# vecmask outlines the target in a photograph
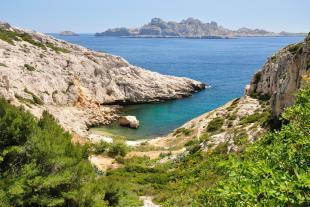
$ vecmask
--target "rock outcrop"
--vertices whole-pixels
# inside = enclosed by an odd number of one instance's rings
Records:
[[[193,92],[201,90],[205,87],[203,83],[186,78],[163,75],[131,65],[123,58],[105,53],[96,52],[80,46],[56,39],[52,37],[36,32],[15,28],[6,23],[0,23],[0,95],[15,105],[22,105],[28,110],[39,117],[43,110],[48,110],[57,118],[64,128],[82,136],[88,136],[87,128],[94,125],[107,124],[116,119],[118,107],[112,105],[162,101],[190,96]]]
[[[122,116],[121,118],[120,116],[119,123],[122,127],[123,126],[137,129],[139,127],[139,123],[138,119],[134,116]]]
[[[186,123],[169,135],[148,141],[148,144],[159,149],[165,148],[167,153],[170,149],[182,148],[187,150],[182,153],[184,154],[199,147],[205,151],[215,150],[223,153],[233,151],[242,151],[247,144],[253,142],[258,139],[269,130],[270,124],[274,124],[271,120],[277,120],[283,109],[294,104],[295,95],[303,83],[304,78],[310,80],[310,32],[303,42],[287,46],[268,59],[267,63],[252,77],[251,84],[246,87],[244,96],[238,99],[233,100],[218,108],[204,114]]]
[[[64,36],[78,36],[80,35],[76,33],[71,31],[62,31],[64,32],[60,32],[59,35]]]
[[[303,76],[309,74],[310,66],[310,33],[304,41],[298,44],[293,44],[286,47],[275,54],[270,58],[268,60],[261,70],[256,73],[251,81],[250,86],[247,87],[247,95],[258,98],[265,99],[270,99],[273,115],[277,118],[283,110],[285,108],[292,105],[294,101],[294,96],[297,91],[300,87]]]
[[[190,38],[217,38],[243,36],[277,36],[298,35],[302,34],[296,34],[284,32],[279,33],[275,33],[260,29],[241,28],[237,30],[230,30],[218,25],[216,22],[212,21],[209,23],[204,23],[197,19],[189,18],[180,22],[175,22],[171,21],[167,22],[159,18],[152,18],[151,22],[139,28],[133,29],[121,28],[109,29],[104,32],[94,34],[97,36],[111,36],[134,37],[160,37],[164,38],[167,37]]]

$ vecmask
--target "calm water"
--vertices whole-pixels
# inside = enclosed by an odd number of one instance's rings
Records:
[[[164,135],[191,119],[215,108],[234,98],[241,96],[243,93],[245,85],[248,84],[254,72],[260,68],[265,62],[267,57],[271,55],[279,49],[289,44],[301,41],[305,37],[263,37],[231,39],[214,39],[210,40],[206,39],[145,39],[127,38],[97,37],[90,35],[84,35],[73,37],[53,35],[59,38],[99,51],[104,51],[124,57],[132,64],[165,74],[192,78],[209,84],[211,87],[188,98],[156,104],[145,104],[129,106],[124,109],[124,113],[137,116],[141,124],[138,130],[119,127],[117,124],[112,126],[101,128],[106,132],[125,136],[129,139],[151,138],[157,136]]]

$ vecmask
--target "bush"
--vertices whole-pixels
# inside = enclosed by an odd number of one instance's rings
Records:
[[[241,131],[234,135],[233,139],[235,144],[239,146],[243,145],[244,144],[248,141],[248,135],[246,131],[247,130],[241,130]]]
[[[6,67],[8,66],[3,63],[0,63],[0,66],[2,67]]]
[[[258,123],[263,126],[266,126],[270,120],[270,112],[265,112],[259,113],[261,112],[257,112],[255,113],[250,115],[246,117],[244,117],[240,120],[240,124],[243,125],[249,124],[252,123]]]
[[[223,126],[224,120],[223,118],[218,117],[216,118],[215,118],[211,121],[209,123],[207,127],[207,131],[210,132],[214,132],[219,130]]]
[[[99,155],[97,154],[102,154],[108,151],[108,150],[110,146],[110,144],[104,141],[100,141],[100,142],[96,144],[92,144],[91,150],[94,154]]]
[[[2,203],[3,199],[10,206],[106,206],[106,201],[103,200],[104,191],[102,182],[97,179],[92,167],[85,156],[85,148],[71,144],[71,136],[60,127],[52,116],[45,111],[40,120],[35,119],[31,114],[9,104],[1,98],[0,103],[0,140],[0,198]]]
[[[174,136],[182,134],[186,136],[192,135],[191,134],[193,131],[190,129],[189,129],[182,127],[183,128],[179,128],[173,133],[173,137]]]
[[[36,69],[36,68],[28,64],[24,64],[24,67],[29,71],[35,71]]]
[[[53,44],[54,43],[48,42],[46,44],[47,48],[48,47],[55,51],[57,53],[61,52],[64,53],[69,53],[70,51],[64,48],[58,47]]]
[[[262,138],[260,141],[248,147],[244,153],[238,156],[232,156],[227,160],[223,161],[218,165],[221,172],[228,172],[224,179],[211,188],[204,190],[200,195],[200,201],[203,206],[309,206],[309,192],[310,188],[309,179],[309,164],[310,128],[310,87],[301,90],[297,98],[295,105],[286,109],[282,116],[289,124],[283,125],[280,131],[270,133]]]
[[[118,141],[114,143],[109,147],[108,154],[108,155],[112,157],[121,156],[123,157],[128,153],[129,149],[126,143]]]

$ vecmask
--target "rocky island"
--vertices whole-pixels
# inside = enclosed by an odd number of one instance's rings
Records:
[[[60,32],[59,35],[64,36],[78,36],[80,35],[76,33],[71,31],[62,31],[64,32]]]
[[[257,36],[278,36],[307,35],[302,33],[291,33],[285,32],[277,33],[271,32],[261,29],[257,29],[241,28],[237,30],[231,30],[218,25],[219,24],[213,21],[209,23],[204,23],[197,19],[189,18],[180,22],[169,21],[167,22],[159,18],[153,18],[151,22],[139,28],[132,29],[124,28],[125,27],[119,28],[109,29],[104,32],[94,34],[97,36],[107,36],[126,37],[149,38],[181,38],[204,39],[216,39],[227,38]]]

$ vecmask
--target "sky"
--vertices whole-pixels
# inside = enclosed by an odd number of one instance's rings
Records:
[[[197,18],[204,22],[214,21],[228,29],[237,29],[241,27],[258,28],[264,29],[275,32],[285,31],[292,32],[310,32],[310,0],[0,0],[0,20],[11,24],[18,27],[31,29],[42,32],[57,32],[68,30],[80,33],[87,33],[102,32],[109,28],[122,27],[122,26],[132,28],[141,26],[147,23],[154,17],[159,17],[165,20],[174,21],[178,21],[191,17]]]

